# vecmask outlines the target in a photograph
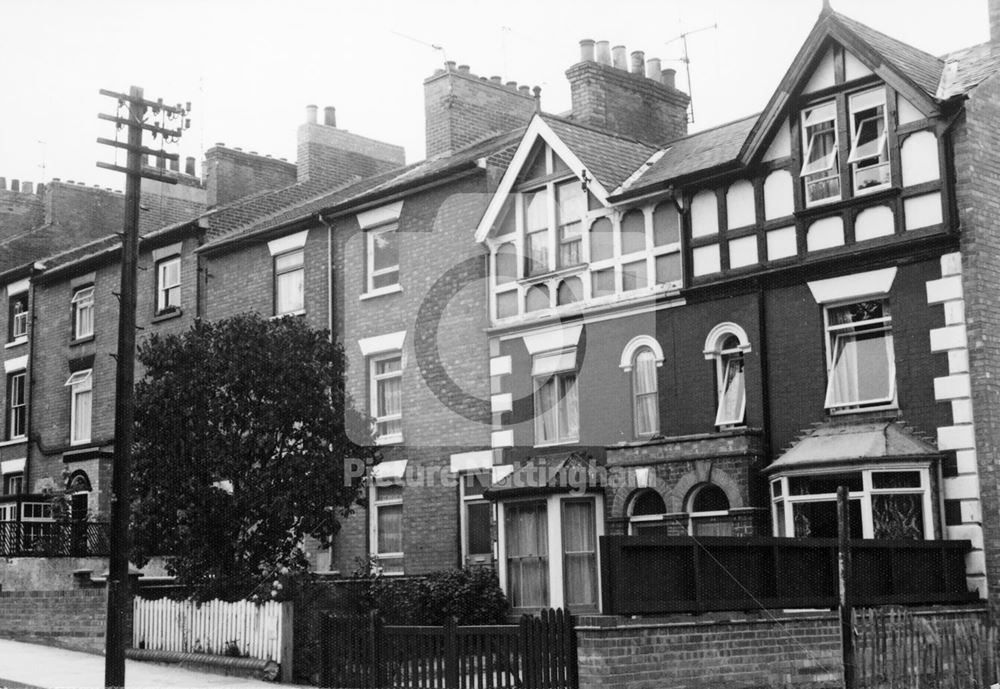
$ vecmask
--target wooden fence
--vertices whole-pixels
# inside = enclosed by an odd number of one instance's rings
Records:
[[[601,536],[601,554],[603,609],[604,614],[650,614],[772,608],[832,608],[838,604],[837,539],[817,539],[742,537],[673,537],[651,536]],[[858,540],[851,541],[853,575],[851,597],[860,606],[954,603],[973,600],[978,596],[967,589],[964,556],[971,546],[969,541]]]
[[[274,661],[280,664],[291,661],[291,607],[289,603],[268,602],[260,605],[247,601],[227,602],[216,600],[199,603],[188,600],[181,601],[166,599],[149,600],[135,597],[133,607],[133,648],[191,653],[240,656]]]
[[[936,624],[898,608],[856,609],[854,613],[856,681],[856,689],[986,689],[1000,680],[1000,630],[984,616],[977,618],[938,619]]]
[[[388,626],[374,617],[367,619],[326,617],[322,638],[321,686],[352,689],[576,689],[578,685],[576,642],[572,618],[561,610],[546,610],[538,617],[523,615],[518,625],[442,626]]]

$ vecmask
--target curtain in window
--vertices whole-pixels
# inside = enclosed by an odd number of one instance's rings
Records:
[[[277,314],[289,313],[302,310],[304,306],[304,271],[300,269],[277,275]]]
[[[506,509],[506,543],[508,566],[508,581],[512,607],[540,607],[548,604],[548,554],[546,508],[543,502],[526,505],[509,505]]]
[[[577,438],[579,434],[579,405],[575,375],[565,373],[558,376],[560,387],[561,399],[559,404],[560,438],[565,439]]]
[[[402,534],[402,505],[377,506],[378,513],[377,517],[378,553],[399,553],[403,551]]]
[[[596,574],[594,508],[593,501],[565,501],[563,507],[562,539],[563,538],[565,602],[568,606],[596,606]]]
[[[91,427],[91,397],[92,393],[90,389],[76,392],[73,399],[74,407],[72,438],[73,441],[87,441],[90,439]]]
[[[724,368],[717,420],[717,425],[739,423],[743,421],[745,405],[745,393],[744,360],[742,354],[724,356]]]
[[[635,356],[633,364],[633,380],[635,429],[637,436],[656,434],[659,430],[657,390],[656,360],[652,351],[648,348],[640,350]]]
[[[881,331],[863,333],[842,333],[835,336],[831,381],[834,404],[847,404],[892,399],[894,379],[891,368],[893,353],[891,334]]]
[[[382,379],[377,381],[377,418],[382,419],[389,417],[398,417],[401,413],[401,377],[396,376]],[[401,422],[399,418],[380,421],[378,430],[380,435],[397,433],[401,431]],[[394,359],[383,362],[377,362],[377,374],[385,373],[384,365],[391,364],[395,367],[391,370],[398,370],[398,360]]]
[[[538,408],[536,412],[538,431],[541,437],[538,439],[543,442],[555,441],[558,437],[557,426],[558,404],[556,398],[556,377],[550,377],[539,386],[537,394]]]

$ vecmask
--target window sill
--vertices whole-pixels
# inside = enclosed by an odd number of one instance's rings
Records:
[[[159,312],[151,319],[151,323],[157,323],[179,317],[184,314],[181,308],[176,308],[170,310]]]
[[[574,445],[579,443],[579,438],[570,439],[541,443],[537,443],[533,446],[536,448],[544,448],[570,445]]]
[[[27,343],[28,339],[27,337],[21,337],[5,344],[5,349],[8,349],[22,345]]]
[[[283,318],[288,317],[304,316],[307,312],[303,309],[274,315],[269,318],[269,320],[275,320]]]
[[[863,406],[859,404],[858,406],[839,408],[826,408],[826,412],[831,416],[839,416],[875,413],[895,412],[900,409],[896,403],[876,403]]]
[[[0,447],[7,447],[27,443],[27,437],[23,436],[17,437],[2,441],[0,441]]]
[[[377,445],[391,445],[400,444],[403,442],[403,438],[402,434],[394,434],[390,435],[382,436],[376,438],[375,443]]]
[[[378,297],[402,292],[402,287],[398,283],[396,284],[371,290],[364,293],[359,296],[359,300],[363,301],[376,298]]]
[[[84,337],[70,340],[70,347],[94,341],[95,337],[92,333],[91,335]]]
[[[798,210],[793,214],[796,219],[808,220],[827,213],[833,213],[864,204],[869,204],[875,201],[899,196],[901,192],[900,187],[880,187],[879,189],[845,198],[814,204]]]
[[[517,281],[519,284],[530,285],[543,282],[550,279],[583,273],[588,267],[588,263],[579,263],[571,266],[562,267],[554,270],[523,277]]]

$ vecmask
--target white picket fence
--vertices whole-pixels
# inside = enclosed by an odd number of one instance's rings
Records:
[[[228,647],[234,644],[242,656],[274,661],[283,665],[282,654],[288,653],[291,630],[290,604],[271,601],[259,605],[248,601],[227,602],[216,600],[200,603],[165,599],[149,600],[135,597],[133,608],[133,648],[226,655]]]

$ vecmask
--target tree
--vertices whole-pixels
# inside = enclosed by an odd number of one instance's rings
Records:
[[[215,322],[198,322],[181,335],[152,335],[139,347],[138,358],[146,373],[136,387],[135,467],[133,477],[133,561],[141,566],[153,553],[166,555],[168,571],[204,598],[238,599],[268,593],[275,573],[300,570],[307,567],[300,547],[307,534],[327,544],[360,495],[360,472],[351,470],[351,458],[367,461],[373,456],[369,419],[355,410],[344,385],[343,349],[330,341],[328,332],[309,329],[301,318],[266,319],[246,314]]]

